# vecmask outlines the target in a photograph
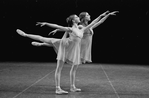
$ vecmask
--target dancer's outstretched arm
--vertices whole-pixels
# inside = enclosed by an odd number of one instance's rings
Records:
[[[73,30],[69,27],[66,27],[55,24],[51,23],[43,22],[37,22],[38,23],[35,25],[39,25],[43,26],[47,25],[47,26],[59,29],[63,31],[71,31]]]
[[[107,13],[108,15],[109,11],[107,11],[105,12],[97,17],[97,18],[93,20],[93,21],[89,24],[98,22],[101,18],[101,17],[106,16]]]
[[[93,25],[92,28],[93,29],[100,25],[101,24],[111,15],[117,15],[115,13],[119,12],[118,11],[114,11],[114,12],[109,13],[98,22]]]
[[[98,22],[101,18],[102,17],[106,15],[106,14],[110,12],[108,11],[105,12],[92,21],[89,25],[82,29],[86,30],[89,29]]]
[[[47,35],[49,35],[53,33],[53,35],[59,31],[63,31],[64,30],[56,29],[52,31]]]

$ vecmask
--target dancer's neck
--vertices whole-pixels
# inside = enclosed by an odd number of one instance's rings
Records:
[[[79,24],[75,23],[74,22],[73,27],[77,27],[76,28],[79,26],[77,25]]]
[[[88,21],[85,21],[81,23],[83,26],[87,26],[88,25]]]

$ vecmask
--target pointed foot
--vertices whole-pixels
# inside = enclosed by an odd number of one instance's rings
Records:
[[[20,35],[25,37],[27,34],[21,30],[19,29],[17,29],[16,32]]]

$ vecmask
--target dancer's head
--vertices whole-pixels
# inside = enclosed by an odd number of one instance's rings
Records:
[[[76,15],[70,15],[66,20],[69,26],[71,26],[75,23],[79,23],[80,21],[79,17]]]
[[[83,23],[87,21],[90,21],[91,20],[90,15],[86,12],[81,12],[79,16],[79,17],[81,21],[81,23]]]

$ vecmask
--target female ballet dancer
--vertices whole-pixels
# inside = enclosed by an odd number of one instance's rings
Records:
[[[104,12],[106,13],[101,14],[101,17],[99,17],[102,19],[98,20],[100,21],[98,22],[93,26],[91,26],[93,27],[89,29],[84,32],[83,37],[81,41],[81,58],[83,61],[83,63],[90,62],[92,62],[91,55],[92,44],[92,40],[93,34],[94,34],[93,29],[104,22],[110,15],[116,15],[114,14],[118,12],[116,11],[109,13],[109,11]],[[84,27],[86,27],[87,26],[89,21],[91,20],[90,16],[87,12],[84,12],[80,13],[79,17],[81,21],[80,25]],[[102,16],[105,16],[102,18],[101,18]]]
[[[18,29],[17,28],[17,33],[21,35],[22,36],[30,38],[36,40],[46,43],[52,44],[55,43],[60,42],[58,50],[57,59],[57,67],[55,73],[56,91],[57,94],[69,93],[68,92],[61,89],[60,86],[60,80],[61,72],[64,62],[69,61],[72,65],[72,67],[70,71],[70,75],[71,91],[80,91],[80,89],[77,89],[75,86],[75,76],[76,70],[78,66],[81,62],[80,57],[80,43],[81,39],[83,36],[83,32],[87,29],[91,27],[93,25],[98,21],[98,18],[93,21],[88,27],[80,30],[77,24],[80,22],[79,17],[75,16],[77,15],[72,15],[68,18],[68,22],[72,23],[72,27],[66,27],[60,26],[56,24],[54,24],[43,22],[38,22],[37,25],[41,25],[42,26],[46,25],[55,28],[57,28],[64,31],[69,32],[70,36],[69,38],[65,39],[65,38],[61,40],[62,39],[49,38],[45,38],[41,36],[37,35],[27,34],[22,31]]]
[[[79,17],[75,15],[71,15],[71,16],[67,18],[68,23],[71,23],[72,27],[66,27],[60,26],[56,24],[44,23],[46,22],[42,23],[38,22],[37,25],[42,25],[40,26],[48,25],[53,26],[51,27],[57,28],[61,30],[68,32],[64,34],[63,38],[61,39],[51,38],[47,38],[37,35],[27,34],[22,31],[18,29],[17,28],[17,33],[21,35],[22,36],[30,38],[36,40],[46,43],[51,44],[49,45],[54,45],[57,51],[57,67],[55,73],[56,92],[56,94],[61,94],[68,93],[68,92],[61,89],[60,84],[61,71],[63,67],[63,65],[66,60],[73,65],[71,69],[70,74],[71,80],[70,78],[71,86],[71,91],[78,91],[81,89],[77,89],[75,86],[74,81],[74,72],[76,68],[80,63],[81,62],[79,58],[80,58],[80,48],[79,46],[81,38],[83,35],[83,33],[79,31],[78,30],[77,24],[80,22]],[[70,35],[70,37],[68,38],[65,37],[67,33],[69,33]],[[34,44],[33,42],[32,44]]]

